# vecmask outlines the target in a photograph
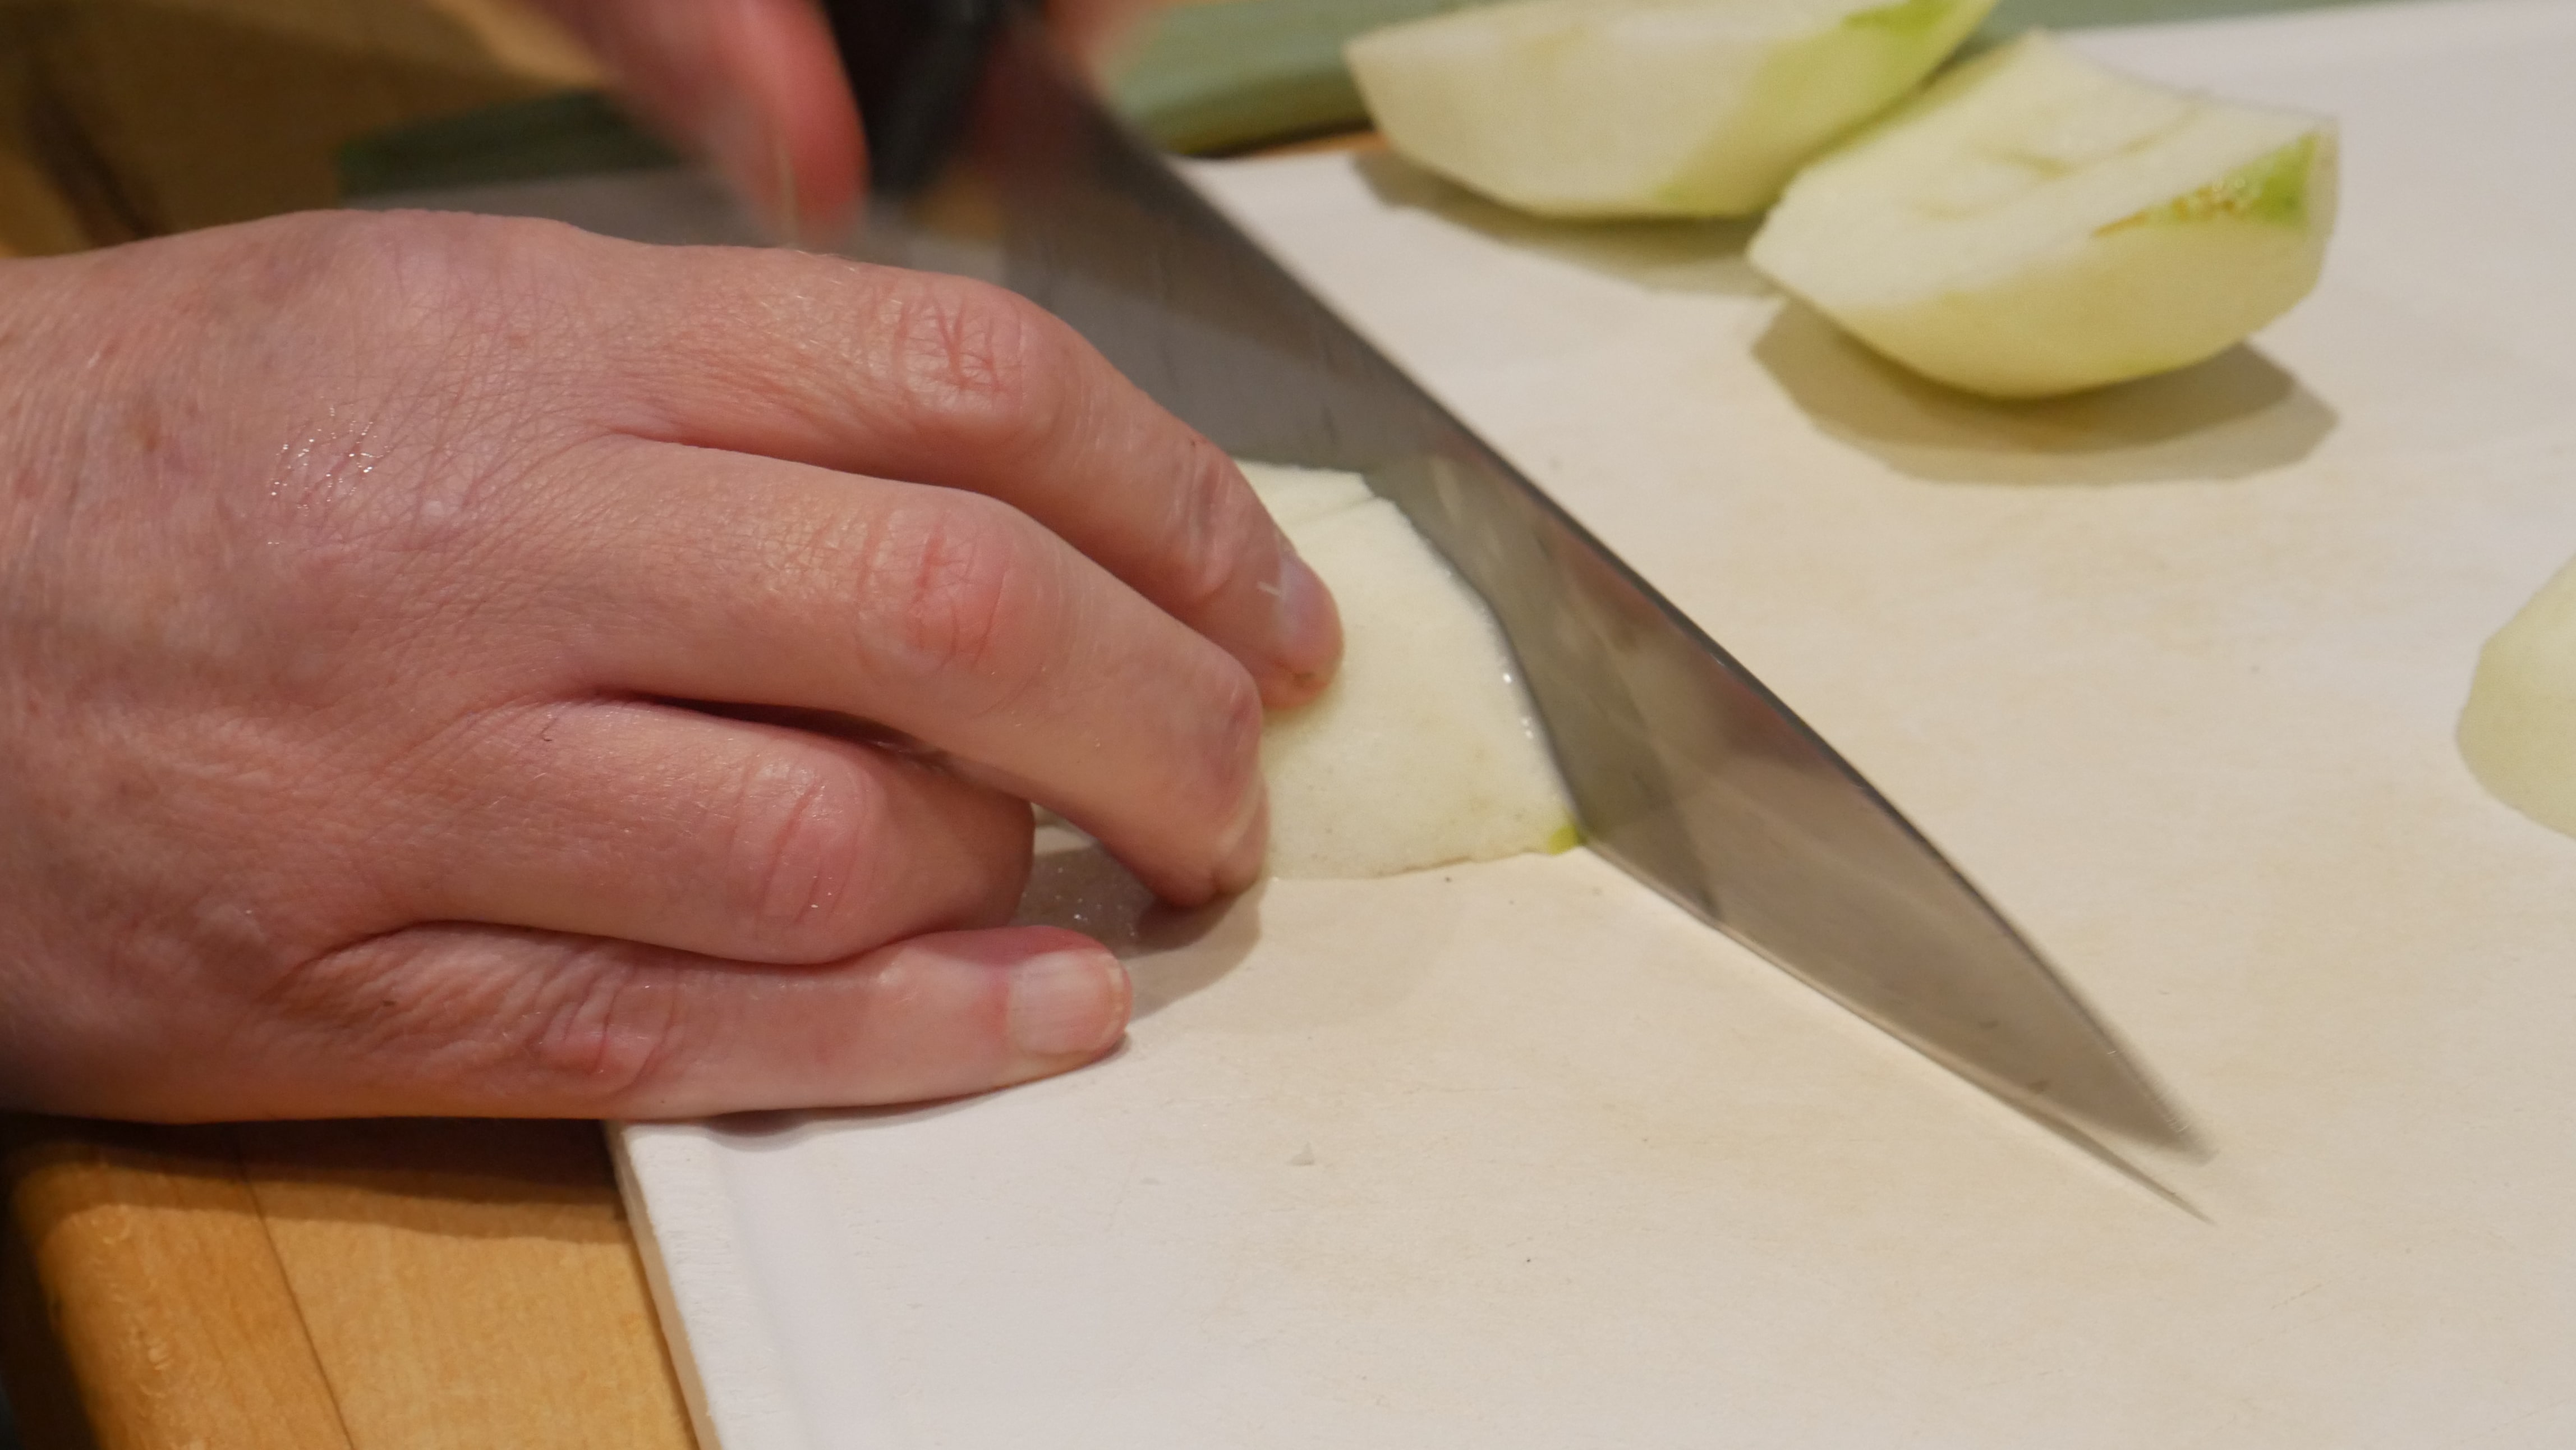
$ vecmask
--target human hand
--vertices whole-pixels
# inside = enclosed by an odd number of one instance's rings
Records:
[[[1193,903],[1253,879],[1265,829],[1256,754],[1262,711],[1320,689],[1340,646],[1331,604],[1220,452],[1151,405],[1058,322],[993,288],[791,253],[633,247],[542,223],[448,216],[311,214],[0,269],[0,701],[0,1105],[158,1119],[405,1113],[650,1116],[946,1096],[1062,1070],[1106,1051],[1124,1025],[1126,977],[1101,947],[1067,931],[1003,927],[1027,873],[1032,799],[1085,826],[1168,899]],[[896,749],[793,723],[868,720]]]
[[[825,247],[841,237],[855,220],[866,185],[866,155],[856,106],[827,22],[813,0],[537,0],[537,7],[561,22],[589,47],[646,117],[713,165],[782,238]]]
[[[813,0],[538,0],[539,7],[567,26],[597,54],[635,104],[658,125],[709,160],[783,238],[825,247],[842,237],[855,220],[866,185],[866,153],[857,110],[828,25]],[[1057,34],[1076,56],[1096,66],[1157,0],[1052,0],[1047,9]]]

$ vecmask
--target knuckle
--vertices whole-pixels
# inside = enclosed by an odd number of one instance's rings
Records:
[[[280,536],[313,545],[315,564],[340,563],[351,549],[363,556],[442,553],[475,536],[479,526],[514,505],[510,486],[565,443],[567,385],[558,354],[568,289],[555,285],[578,234],[552,224],[429,213],[295,219],[264,249],[244,291],[273,301],[265,336],[280,372],[304,371],[316,401],[279,422],[274,485],[259,507]],[[311,375],[312,338],[364,336],[364,352],[339,358],[328,376]]]
[[[877,652],[907,677],[932,679],[995,703],[1025,685],[1043,659],[1039,634],[1051,613],[1050,572],[1024,520],[1006,506],[968,494],[930,496],[895,511],[883,520],[865,569],[872,607],[865,622]]]
[[[1203,439],[1194,439],[1183,483],[1173,491],[1162,551],[1171,569],[1168,604],[1188,618],[1207,611],[1245,583],[1268,584],[1276,563],[1276,530],[1266,512],[1222,452]]]
[[[645,1105],[688,1057],[688,1018],[680,1010],[675,985],[652,979],[604,945],[564,964],[550,976],[544,1000],[524,1018],[521,1058],[553,1096],[572,1105],[608,1111]]]
[[[763,941],[777,949],[811,948],[817,958],[842,955],[849,946],[836,940],[835,928],[864,902],[868,862],[887,811],[886,791],[861,771],[767,761],[750,769],[739,794],[731,828],[729,878],[734,884],[736,911]]]
[[[887,335],[893,347],[898,389],[933,431],[981,448],[1008,453],[1030,447],[1047,435],[1054,423],[1052,330],[1033,304],[989,285],[958,278],[920,277],[890,295]]]
[[[574,299],[599,279],[598,240],[551,221],[424,212],[335,217],[295,233],[267,261],[301,305],[282,309],[300,327],[348,327],[353,316],[362,322],[369,350],[351,364],[364,379],[348,404],[384,414],[379,423],[417,422],[428,416],[487,427],[511,423],[533,400],[567,390],[571,381],[554,362],[566,337],[579,331]]]
[[[364,307],[378,327],[378,336],[408,341],[446,338],[506,299],[493,296],[495,283],[507,272],[500,255],[521,233],[515,226],[483,224],[460,214],[394,212],[375,215],[338,215],[287,232],[289,244],[272,252],[267,272],[278,286],[331,305]]]

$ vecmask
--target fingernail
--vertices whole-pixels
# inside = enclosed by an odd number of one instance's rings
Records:
[[[1007,1029],[1014,1046],[1027,1057],[1058,1058],[1095,1054],[1113,1043],[1125,1030],[1129,986],[1123,965],[1104,951],[1052,951],[1027,960],[1013,971],[1007,1006]]]
[[[1283,540],[1278,585],[1278,624],[1282,660],[1302,684],[1329,674],[1339,654],[1340,626],[1336,605],[1322,578]]]

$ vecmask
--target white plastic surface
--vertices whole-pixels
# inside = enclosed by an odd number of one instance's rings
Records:
[[[1123,1054],[1079,1075],[959,1105],[807,1122],[630,1128],[623,1147],[705,1425],[722,1450],[1898,1446],[1996,1450],[2497,1450],[2576,1443],[2576,847],[2483,795],[2450,739],[2479,644],[2576,549],[2576,5],[2462,0],[2081,36],[2083,48],[2151,75],[2342,117],[2347,210],[2320,292],[2252,345],[2183,376],[2065,403],[2002,411],[1904,380],[1766,292],[1740,262],[1741,227],[1559,227],[1510,218],[1378,158],[1316,157],[1208,167],[1206,185],[1794,704],[1988,888],[2138,1046],[2217,1146],[2207,1165],[2150,1164],[2195,1217],[1977,1095],[1580,853],[1378,882],[1285,882],[1208,919],[1106,924],[1135,957],[1144,1011]]]

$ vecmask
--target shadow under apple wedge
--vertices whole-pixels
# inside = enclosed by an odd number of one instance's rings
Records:
[[[1386,205],[1424,211],[1498,241],[1658,291],[1740,296],[1762,296],[1772,290],[1743,257],[1760,218],[1701,220],[1560,220],[1526,214],[1483,198],[1386,150],[1356,154],[1349,162],[1377,199]]]
[[[1789,301],[1754,345],[1754,357],[1826,435],[1875,456],[1905,475],[1941,482],[2092,485],[2241,479],[2279,469],[2308,456],[2338,423],[2332,408],[2251,345],[2239,345],[2188,369],[2056,399],[2006,403],[1977,397],[1916,376],[1878,356],[1803,303]]]

